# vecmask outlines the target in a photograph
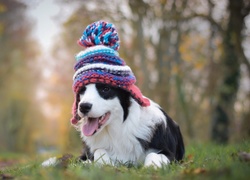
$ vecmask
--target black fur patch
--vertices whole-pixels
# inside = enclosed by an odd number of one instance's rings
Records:
[[[185,150],[184,149],[184,145],[181,133],[180,134],[179,126],[162,110],[161,110],[164,114],[166,117],[167,124],[167,128],[164,127],[164,124],[158,124],[153,130],[154,133],[151,140],[147,141],[139,138],[137,138],[141,145],[145,150],[151,149],[155,149],[159,153],[166,155],[169,159],[171,161],[176,160],[178,161],[182,159],[184,155]]]
[[[84,148],[82,152],[82,154],[79,158],[84,161],[88,160],[88,159],[92,161],[94,160],[94,155],[90,152],[90,148],[85,144],[84,143]]]
[[[112,98],[118,97],[119,100],[124,112],[123,119],[125,121],[127,117],[129,112],[129,108],[131,104],[130,99],[130,94],[129,92],[124,90],[120,88],[113,87],[106,84],[103,84],[97,83],[96,86],[98,92],[101,97],[107,100],[110,99],[114,99]]]
[[[80,95],[83,95],[85,93],[86,89],[86,87],[84,86],[79,90],[78,95],[82,94]]]

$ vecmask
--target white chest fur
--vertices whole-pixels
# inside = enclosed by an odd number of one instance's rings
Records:
[[[82,134],[82,138],[87,144],[90,148],[90,150],[94,155],[95,160],[98,160],[101,156],[105,162],[111,160],[112,162],[117,161],[123,163],[129,162],[135,164],[144,162],[147,154],[142,146],[138,140],[138,138],[143,140],[150,141],[153,134],[155,125],[159,123],[165,123],[166,125],[165,117],[162,113],[158,107],[153,101],[149,107],[142,107],[137,104],[132,98],[131,100],[132,103],[130,107],[129,112],[127,119],[123,123],[123,112],[121,107],[117,107],[116,113],[113,113],[110,119],[109,124],[105,127],[99,132],[93,136],[87,137]]]

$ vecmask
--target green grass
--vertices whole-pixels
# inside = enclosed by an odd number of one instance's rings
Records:
[[[122,165],[118,167],[114,167],[106,165],[101,167],[99,167],[93,164],[84,164],[72,158],[62,163],[55,167],[44,168],[40,166],[41,160],[37,159],[29,162],[19,164],[0,170],[1,177],[6,176],[17,179],[86,179],[84,180],[93,179],[100,179],[104,180],[117,179],[121,180],[124,179],[128,180],[137,179],[156,179],[154,180],[161,179],[212,179],[250,179],[250,160],[241,160],[238,154],[240,152],[246,152],[250,153],[250,141],[244,141],[244,142],[225,146],[212,144],[202,144],[190,145],[186,147],[186,156],[182,163],[175,163],[156,170],[152,168],[144,168],[143,166],[137,167],[129,167]]]

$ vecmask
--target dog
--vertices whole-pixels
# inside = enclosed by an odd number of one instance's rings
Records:
[[[114,24],[103,21],[97,21],[87,26],[77,43],[86,49],[80,52],[75,56],[76,62],[74,69],[73,81],[74,101],[72,108],[72,114],[71,123],[81,134],[81,138],[85,143],[85,147],[81,159],[86,162],[93,161],[99,164],[107,164],[116,165],[120,163],[137,165],[144,164],[145,167],[152,166],[157,168],[168,164],[173,161],[178,161],[183,158],[185,150],[181,132],[177,123],[168,116],[159,105],[144,96],[136,85],[136,77],[131,69],[119,55],[118,50],[120,46],[119,37]],[[51,159],[47,164],[53,163],[56,159]]]
[[[185,150],[182,135],[176,122],[171,119],[162,109],[159,105],[150,100],[150,106],[144,107],[140,106],[131,96],[130,93],[123,89],[100,83],[94,83],[83,86],[79,93],[79,98],[80,98],[77,111],[80,120],[75,127],[80,131],[82,140],[85,142],[85,147],[83,153],[80,158],[84,161],[94,161],[100,164],[108,164],[115,165],[118,163],[138,165],[143,164],[147,167],[152,166],[158,168],[168,164],[173,161],[178,161],[183,158]]]

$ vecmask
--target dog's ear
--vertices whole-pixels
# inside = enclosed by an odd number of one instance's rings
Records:
[[[79,121],[81,118],[78,113],[78,109],[77,111],[80,101],[80,96],[79,91],[76,95],[76,107],[75,118]]]
[[[70,121],[72,122],[70,123],[74,125],[77,124],[77,122],[81,119],[79,115],[78,114],[78,105],[80,101],[79,97],[80,99],[80,97],[78,93],[75,93],[74,95],[75,99],[73,103],[72,110],[72,114],[73,116]]]

